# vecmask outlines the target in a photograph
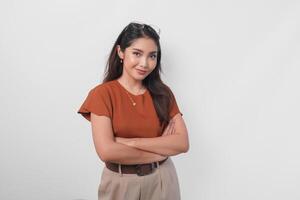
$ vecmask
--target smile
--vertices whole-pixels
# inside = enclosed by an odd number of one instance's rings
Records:
[[[144,71],[142,70],[136,69],[139,74],[144,74],[148,71]]]

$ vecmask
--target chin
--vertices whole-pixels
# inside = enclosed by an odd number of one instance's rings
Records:
[[[138,80],[142,80],[146,78],[148,75],[149,74],[139,75],[141,74],[137,74],[133,75],[134,78]]]
[[[134,79],[139,80],[140,80],[140,81],[145,79],[147,77],[137,77]]]
[[[143,80],[148,76],[134,76],[132,77],[136,80],[140,80],[139,81]]]

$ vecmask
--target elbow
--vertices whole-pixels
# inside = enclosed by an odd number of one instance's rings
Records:
[[[108,161],[107,155],[102,152],[98,152],[97,150],[98,157],[99,157],[101,161],[106,162]]]
[[[106,162],[110,161],[111,157],[110,159],[111,155],[110,150],[106,147],[102,147],[104,148],[100,148],[96,150],[97,153],[99,158],[100,158],[101,161]]]
[[[186,141],[182,143],[182,149],[181,147],[182,153],[187,153],[189,150],[189,145],[190,147],[188,138],[184,138],[186,139],[183,141]]]
[[[182,151],[182,153],[187,153],[189,150],[189,144],[187,142],[187,144],[183,146]]]

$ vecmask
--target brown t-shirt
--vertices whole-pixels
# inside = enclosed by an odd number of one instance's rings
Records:
[[[150,94],[147,89],[143,94],[135,95],[126,90],[117,80],[112,80],[98,85],[91,89],[77,113],[82,114],[83,117],[90,121],[90,112],[100,116],[103,115],[111,118],[113,131],[116,137],[125,137],[129,138],[138,137],[156,137],[162,135],[162,126],[160,126],[158,117]],[[179,109],[174,95],[172,95],[174,99],[171,109],[170,114],[169,114],[171,118],[178,113],[182,114]],[[128,92],[131,97],[136,104],[134,107],[131,100],[126,92]]]

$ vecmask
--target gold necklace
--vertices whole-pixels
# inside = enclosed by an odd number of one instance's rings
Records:
[[[126,92],[126,93],[130,99],[132,103],[133,107],[134,105],[135,107],[136,103],[132,98],[128,92],[129,91],[125,90]],[[138,92],[138,95],[139,93],[141,89],[141,87]]]

